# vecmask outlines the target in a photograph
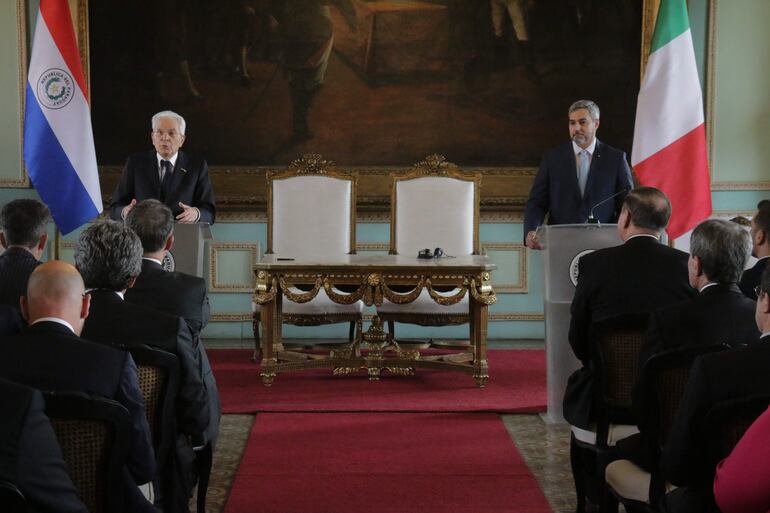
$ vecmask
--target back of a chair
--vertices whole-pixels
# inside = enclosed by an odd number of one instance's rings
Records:
[[[639,354],[647,330],[648,314],[631,314],[611,318],[593,323],[591,327],[591,338],[598,380],[597,401],[598,417],[613,423],[636,424],[632,408],[632,394],[639,372]]]
[[[0,481],[0,510],[4,513],[26,513],[27,509],[26,503],[26,499],[16,485],[7,481]]]
[[[705,427],[706,431],[711,436],[707,437],[709,446],[707,450],[710,461],[715,465],[724,458],[727,457],[749,427],[770,405],[770,396],[764,394],[729,400],[715,404],[706,415]]]
[[[145,407],[145,414],[149,425],[157,462],[164,462],[166,456],[172,445],[175,424],[174,407],[179,386],[179,366],[177,357],[173,354],[156,348],[143,345],[130,348],[132,356],[137,366],[139,387],[144,397]]]
[[[443,156],[432,155],[416,165],[409,172],[392,175],[391,196],[391,253],[416,257],[419,250],[442,248],[445,254],[454,256],[479,254],[479,199],[481,174],[462,172],[454,165],[446,161]]]
[[[81,500],[91,513],[121,513],[124,508],[122,471],[127,457],[130,422],[128,411],[116,401],[77,392],[45,392],[46,414],[49,418],[58,441],[71,478]]]
[[[336,169],[333,163],[322,159],[319,155],[306,155],[291,163],[286,171],[267,172],[268,196],[268,253],[293,257],[304,255],[321,256],[335,256],[355,253],[356,193],[356,176]]]
[[[698,356],[709,353],[729,349],[725,344],[677,348],[660,353],[651,357],[644,365],[643,371],[644,383],[648,383],[654,390],[654,399],[649,405],[647,423],[653,431],[648,434],[657,438],[657,445],[662,448],[673,425],[690,374],[690,370],[694,361]]]

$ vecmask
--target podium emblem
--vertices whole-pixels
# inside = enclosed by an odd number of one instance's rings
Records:
[[[595,251],[595,249],[587,249],[578,253],[572,260],[569,267],[570,279],[574,286],[576,287],[578,282],[579,274],[579,262],[580,258],[587,254],[591,253]]]
[[[162,262],[162,267],[164,271],[169,272],[173,272],[175,269],[175,261],[172,252],[167,252]]]

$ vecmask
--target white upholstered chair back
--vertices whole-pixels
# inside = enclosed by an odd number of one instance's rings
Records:
[[[324,172],[316,173],[304,172],[300,173],[283,173],[278,175],[268,176],[269,189],[268,208],[268,251],[278,256],[292,257],[305,256],[328,256],[355,253],[355,177],[338,172],[330,173]]]
[[[427,248],[433,250],[438,247],[442,248],[447,255],[457,256],[478,253],[478,189],[479,179],[478,175],[457,172],[432,175],[424,173],[416,174],[412,173],[394,177],[392,203],[391,251],[398,254],[417,257],[418,251]]]

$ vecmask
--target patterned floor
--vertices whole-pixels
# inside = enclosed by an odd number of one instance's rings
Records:
[[[574,511],[575,499],[569,460],[569,432],[566,426],[558,426],[546,425],[538,415],[500,415],[514,442],[535,476],[555,513],[570,513]],[[243,452],[255,417],[251,415],[225,415],[222,419],[219,443],[216,449],[207,502],[207,513],[218,513],[222,511]]]

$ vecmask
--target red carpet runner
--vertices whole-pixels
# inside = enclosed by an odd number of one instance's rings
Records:
[[[330,369],[307,370],[278,375],[273,386],[268,388],[261,384],[258,365],[249,361],[251,350],[219,349],[208,352],[218,385],[224,413],[287,412],[479,412],[528,413],[545,411],[546,399],[545,355],[543,350],[491,350],[488,355],[490,379],[486,388],[478,389],[470,374],[418,368],[416,375],[407,377],[384,374],[380,381],[370,382],[364,372],[351,376],[333,377]]]
[[[540,513],[551,511],[537,483],[523,462],[497,414],[406,413],[402,414],[316,414],[258,414],[224,512],[229,513],[261,512],[265,513]]]

